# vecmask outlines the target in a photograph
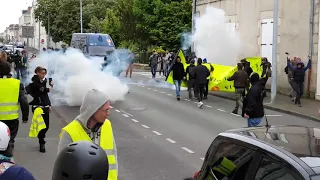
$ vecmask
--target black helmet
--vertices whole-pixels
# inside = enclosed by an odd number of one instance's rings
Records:
[[[93,143],[86,141],[79,141],[81,142],[72,143],[62,150],[59,154],[54,165],[52,180],[84,180],[88,179],[93,180],[107,180],[109,167],[107,155],[103,149],[99,146]]]

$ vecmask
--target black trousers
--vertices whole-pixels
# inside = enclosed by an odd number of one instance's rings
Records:
[[[203,99],[204,94],[205,90],[205,84],[196,84],[195,86],[196,90],[197,98],[200,103]]]
[[[206,83],[204,87],[204,97],[207,98],[209,89],[209,78],[208,80],[207,78]]]
[[[39,143],[40,144],[45,144],[45,140],[44,140],[46,136],[46,132],[48,131],[49,127],[49,108],[42,108],[44,113],[43,115],[42,113],[42,116],[44,120],[46,127],[46,128],[41,130],[38,135]],[[33,106],[32,107],[32,111],[34,114],[34,110],[37,108]]]
[[[9,127],[10,131],[10,143],[13,147],[15,141],[16,140],[14,140],[18,132],[19,126],[19,120],[17,119],[13,120],[2,120],[0,121],[4,123]]]

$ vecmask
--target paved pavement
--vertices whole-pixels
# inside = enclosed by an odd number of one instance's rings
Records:
[[[148,179],[153,180],[177,180],[191,176],[201,167],[207,148],[218,133],[228,129],[242,127],[246,127],[246,120],[238,116],[230,114],[234,107],[234,102],[226,99],[213,96],[210,96],[208,100],[204,101],[204,109],[197,108],[195,101],[186,99],[187,95],[186,91],[182,91],[182,97],[181,101],[177,101],[172,87],[167,85],[160,80],[152,80],[142,73],[138,72],[133,74],[133,79],[128,78],[124,79],[130,84],[130,93],[127,94],[125,100],[112,104],[111,114],[109,118],[113,124],[115,138],[118,150],[119,166],[119,180],[125,179],[136,180]],[[38,149],[37,140],[31,140],[26,137],[29,126],[25,125],[21,126],[17,142],[15,155],[18,163],[25,166],[35,175],[37,179],[48,179],[51,175],[53,163],[55,158],[59,132],[64,123],[61,119],[69,122],[73,120],[79,112],[79,107],[60,106],[53,108],[57,114],[53,113],[51,121],[51,128],[48,134],[48,154],[42,154],[38,153]],[[283,113],[270,110],[266,110],[267,117],[270,124],[288,124],[312,126],[320,126],[320,122],[317,122]],[[60,118],[56,116],[59,114]]]

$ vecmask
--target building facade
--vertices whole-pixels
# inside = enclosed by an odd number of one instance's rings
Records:
[[[279,0],[278,39],[277,78],[277,86],[278,92],[287,93],[291,90],[284,69],[286,66],[286,57],[285,52],[289,52],[291,56],[298,56],[307,64],[307,57],[311,52],[312,56],[312,68],[310,72],[306,73],[305,84],[305,94],[309,94],[311,98],[320,99],[320,75],[317,79],[318,65],[319,17],[319,0],[308,1],[294,0]],[[246,48],[243,49],[243,56],[260,56],[267,57],[270,62],[272,61],[273,12],[273,0],[196,0],[196,10],[198,15],[203,15],[207,6],[211,6],[225,10],[226,21],[238,31],[241,39]]]
[[[26,45],[26,46],[30,46],[31,48],[33,45],[32,41],[33,42],[32,38],[33,37],[29,38],[22,37],[22,27],[25,26],[31,26],[31,11],[32,7],[28,7],[28,9],[27,10],[23,10],[22,13],[21,17],[19,19],[19,42],[20,42]]]

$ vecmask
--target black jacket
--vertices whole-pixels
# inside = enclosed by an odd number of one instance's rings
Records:
[[[255,82],[252,82],[252,85],[243,101],[243,108],[242,117],[245,113],[246,114],[251,118],[260,118],[264,116],[263,96],[262,94],[266,83],[267,82],[267,78],[263,78]]]
[[[253,71],[251,67],[250,66],[250,62],[246,62],[244,65],[244,71],[246,71],[248,75],[249,77]]]
[[[199,85],[200,84],[206,84],[207,80],[207,77],[210,76],[210,73],[207,67],[203,65],[200,64],[193,68],[192,72],[191,73],[195,78],[195,84]]]
[[[47,81],[46,77],[44,80],[45,81],[40,81],[39,77],[36,75],[32,77],[32,83],[29,84],[28,86],[29,86],[28,90],[30,94],[34,99],[29,103],[30,105],[47,106],[51,106],[51,102],[49,98],[48,94],[50,90],[46,87]]]
[[[192,79],[196,79],[195,78],[191,72],[194,70],[192,69],[196,66],[194,64],[190,64],[186,69],[186,76],[188,74],[189,75],[189,79],[188,80]]]
[[[185,76],[185,72],[183,64],[181,62],[179,63],[180,62],[175,62],[175,63],[172,68],[173,74],[173,79],[176,80],[182,80]]]
[[[302,67],[303,63],[298,61],[297,66],[292,66],[292,65],[288,59],[287,64],[288,68],[290,68],[293,72],[293,78],[295,82],[299,83],[303,83],[304,81],[305,75],[305,71],[309,69],[310,67],[311,69],[311,62],[310,58],[306,67]],[[297,67],[300,63],[301,67],[302,68],[297,68]]]
[[[28,121],[29,113],[29,107],[28,102],[25,91],[24,85],[21,82],[20,84],[20,88],[18,101],[20,105],[20,107],[22,114],[22,120],[24,121]],[[9,77],[11,77],[11,75],[6,76]],[[0,78],[4,78],[2,77],[0,77]]]

